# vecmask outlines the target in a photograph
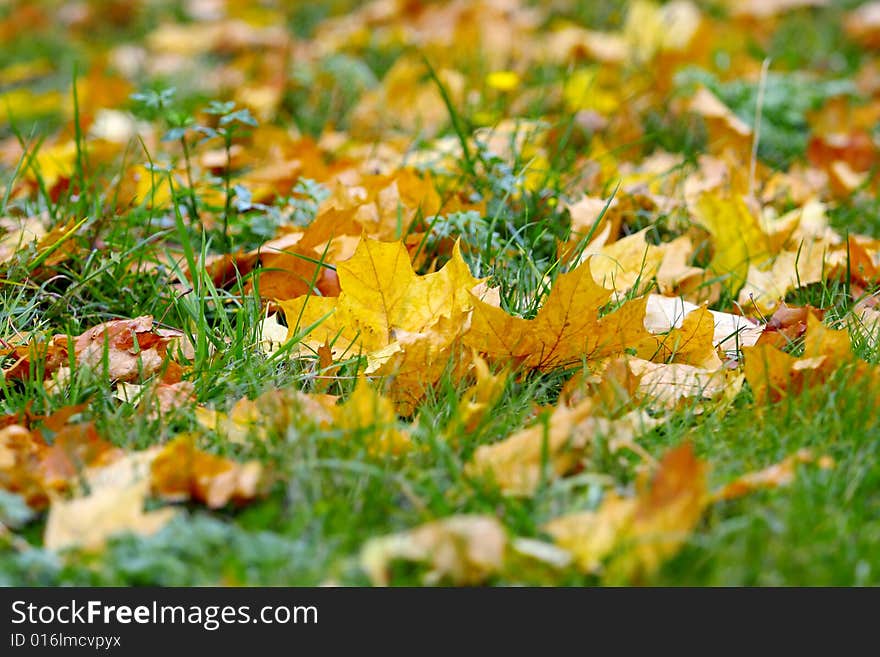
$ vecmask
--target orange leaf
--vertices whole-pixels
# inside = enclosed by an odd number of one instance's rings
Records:
[[[160,497],[172,500],[194,499],[204,503],[211,508],[220,508],[229,503],[245,503],[258,496],[262,469],[259,463],[252,461],[242,464],[198,450],[192,438],[184,434],[167,444],[151,464],[151,484],[153,492]]]
[[[618,310],[599,319],[599,309],[610,299],[612,292],[596,284],[592,277],[589,259],[572,271],[559,276],[546,301],[534,319],[528,320],[510,315],[502,309],[473,298],[474,308],[470,330],[464,335],[464,343],[496,360],[510,360],[525,367],[546,370],[572,365],[586,359],[595,359],[620,353],[640,340],[649,337],[643,326],[646,298],[628,302]]]

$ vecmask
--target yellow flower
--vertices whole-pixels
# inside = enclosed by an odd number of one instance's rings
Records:
[[[508,92],[512,91],[518,87],[521,81],[519,75],[512,71],[507,70],[505,71],[496,71],[489,74],[486,78],[486,83],[489,87],[502,92]]]

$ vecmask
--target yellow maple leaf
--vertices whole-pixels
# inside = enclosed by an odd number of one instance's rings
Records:
[[[299,353],[315,352],[325,344],[331,345],[333,357],[366,354],[368,362],[367,374],[393,377],[388,391],[402,414],[410,414],[426,388],[437,381],[446,367],[462,334],[466,330],[474,299],[470,294],[481,282],[472,276],[456,244],[450,261],[437,272],[422,276],[414,272],[403,242],[385,243],[363,238],[351,259],[337,266],[341,292],[338,298],[306,296],[280,302],[289,326],[289,338],[304,330],[311,329],[298,346]]]
[[[610,558],[606,571],[611,581],[629,581],[652,574],[667,559],[677,552],[698,521],[708,501],[706,490],[706,465],[694,456],[692,447],[687,443],[668,452],[661,461],[649,485],[634,497],[622,498],[616,495],[609,495],[596,511],[571,514],[550,521],[545,528],[559,546],[571,552],[577,565],[585,572],[594,573]]]
[[[698,302],[706,301],[712,304],[720,295],[720,286],[707,281],[712,276],[702,268],[689,264],[695,250],[692,240],[685,234],[673,240],[657,246],[662,252],[662,261],[656,273],[656,278],[659,291],[665,295],[681,295],[689,301]]]
[[[362,434],[371,452],[398,454],[408,451],[411,446],[409,435],[398,427],[397,413],[391,401],[380,394],[368,383],[367,379],[361,378],[350,396],[343,404],[332,409],[336,427],[348,433]]]
[[[625,304],[616,311],[599,319],[599,309],[610,299],[612,291],[597,285],[592,276],[590,260],[570,272],[560,275],[544,304],[534,319],[528,320],[510,315],[502,309],[474,298],[471,326],[463,338],[465,344],[495,359],[511,360],[526,367],[547,370],[618,353],[648,336],[642,324],[646,299],[639,299]]]
[[[143,510],[149,484],[145,481],[122,487],[106,487],[97,489],[87,496],[66,501],[57,499],[51,505],[44,535],[44,545],[47,549],[56,550],[72,547],[79,547],[89,550],[99,550],[110,536],[124,532],[131,532],[142,535],[151,535],[167,523],[176,513],[173,509],[163,509],[147,512]]]
[[[517,432],[500,442],[479,447],[464,471],[471,476],[489,476],[506,494],[523,496],[533,494],[543,478],[551,479],[563,476],[575,468],[598,436],[604,436],[612,446],[622,446],[633,442],[636,436],[650,429],[656,423],[642,410],[633,411],[617,419],[594,416],[595,404],[592,399],[587,399],[572,407],[560,403],[547,418]]]
[[[279,300],[289,327],[288,339],[302,329],[321,322],[304,340],[304,344],[317,347],[329,342],[333,347],[334,355],[355,345],[368,352],[384,348],[395,342],[398,331],[419,332],[431,328],[442,316],[454,320],[471,309],[472,301],[469,292],[480,282],[472,276],[457,247],[448,263],[438,272],[419,277],[413,270],[406,248],[402,242],[385,243],[363,237],[351,259],[337,265],[341,293],[337,298],[305,296],[290,300]]]
[[[761,264],[769,255],[769,246],[767,238],[755,217],[751,212],[742,197],[737,196],[727,197],[707,192],[700,196],[694,209],[698,221],[709,230],[713,239],[714,255],[710,265],[713,272],[724,278],[724,286],[734,294],[746,280],[750,263]]]
[[[805,388],[823,382],[837,368],[853,359],[850,335],[846,329],[836,330],[828,328],[811,312],[807,317],[804,354],[799,359],[769,344],[759,344],[744,349],[744,373],[758,404],[767,400],[776,401],[789,394],[797,394]],[[854,374],[864,374],[863,367]]]
[[[674,328],[664,335],[649,337],[639,350],[641,355],[647,359],[657,362],[671,362],[687,364],[710,370],[718,370],[722,363],[715,345],[715,318],[704,306],[685,315],[680,328]]]
[[[749,266],[747,278],[739,294],[738,301],[741,307],[751,311],[755,309],[761,314],[771,314],[790,291],[821,281],[832,275],[832,266],[825,260],[832,247],[823,240],[812,240],[804,243],[796,250],[788,250],[780,253],[769,268],[763,269],[754,265]]]
[[[660,267],[663,257],[663,250],[647,242],[645,236],[649,228],[640,231],[594,250],[588,244],[580,260],[582,262],[589,258],[591,272],[597,284],[611,288],[618,293],[626,293],[638,283],[642,290],[650,283]]]
[[[475,374],[475,382],[462,396],[457,416],[460,425],[468,432],[473,431],[479,424],[487,412],[502,394],[509,374],[505,371],[493,375],[485,360],[474,354],[473,361],[473,367]]]
[[[367,354],[368,364],[365,374],[387,377],[387,393],[394,403],[399,415],[410,416],[427,391],[451,365],[453,375],[457,377],[466,363],[461,359],[455,360],[458,351],[455,347],[466,323],[466,317],[453,320],[441,316],[436,323],[422,332],[395,331],[396,340],[386,347]]]

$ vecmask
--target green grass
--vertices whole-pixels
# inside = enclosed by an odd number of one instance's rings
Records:
[[[670,585],[877,585],[879,563],[877,547],[880,536],[880,468],[878,464],[880,433],[875,401],[862,387],[848,380],[846,366],[826,386],[765,409],[741,408],[722,418],[710,418],[697,430],[679,429],[662,438],[671,445],[687,434],[703,455],[711,455],[716,479],[759,467],[804,447],[833,457],[837,465],[829,471],[802,465],[791,487],[763,492],[713,507],[685,549],[663,569],[655,582]]]
[[[0,521],[16,530],[16,541],[0,535],[0,585],[266,585],[367,584],[357,553],[368,539],[459,513],[481,513],[499,517],[512,535],[544,539],[542,524],[563,513],[596,508],[607,490],[633,492],[639,460],[631,453],[610,453],[600,436],[577,476],[545,483],[531,499],[507,498],[490,482],[466,477],[463,467],[477,446],[494,442],[529,424],[536,404],[555,404],[572,371],[510,377],[503,395],[477,429],[463,433],[456,420],[465,385],[446,377],[433,389],[415,418],[399,418],[400,425],[412,427],[416,450],[400,459],[371,454],[363,434],[319,426],[305,417],[236,446],[207,431],[201,445],[209,451],[239,459],[259,459],[273,474],[268,496],[246,507],[208,511],[197,504],[180,505],[178,517],[153,537],[118,536],[102,554],[55,553],[40,548],[45,516],[25,513],[15,495],[0,496]],[[847,376],[849,364],[841,362],[839,372],[825,384],[767,407],[755,406],[748,386],[725,409],[693,406],[678,410],[640,441],[654,458],[687,439],[711,466],[710,483],[717,487],[748,471],[764,468],[805,447],[835,460],[833,470],[802,464],[792,485],[711,506],[679,554],[644,583],[672,585],[880,585],[880,421],[871,392]],[[240,397],[254,398],[269,390],[317,390],[310,362],[267,356],[258,348],[258,324],[267,308],[256,292],[246,292],[247,276],[219,290],[194,262],[228,247],[252,248],[268,237],[255,227],[274,226],[271,211],[229,211],[229,230],[205,229],[193,217],[190,189],[179,189],[170,211],[153,211],[141,205],[114,214],[114,188],[89,175],[77,158],[83,193],[64,192],[54,200],[44,193],[5,202],[0,215],[48,213],[55,224],[82,218],[74,255],[46,275],[32,250],[19,252],[0,273],[0,338],[34,333],[75,335],[104,320],[150,314],[161,324],[191,334],[197,350],[191,374],[199,404],[225,411]],[[540,189],[516,193],[525,162],[504,163],[484,153],[468,153],[460,184],[486,201],[486,216],[447,216],[436,226],[435,239],[462,236],[469,266],[499,287],[504,309],[531,318],[561,270],[555,242],[568,236],[568,216],[554,201],[583,192],[565,185],[577,150],[589,145],[590,135],[577,133],[552,99],[538,98],[529,114],[555,116],[562,139],[550,153],[550,171]],[[72,404],[88,403],[84,418],[94,421],[102,436],[127,449],[145,448],[197,427],[193,408],[179,408],[155,420],[115,397],[101,374],[78,369],[62,389],[47,390],[39,370],[23,383],[0,382],[0,416],[29,410],[44,415]],[[329,58],[296,69],[276,122],[318,137],[328,122],[343,129],[359,96],[375,85],[400,51],[370,44],[364,52]],[[800,12],[784,21],[766,53],[794,71],[809,66],[835,78],[853,74],[862,53],[849,44],[841,51],[842,34],[822,24],[822,14]],[[642,151],[661,149],[683,153],[691,163],[706,146],[701,124],[682,125],[656,108],[644,116]],[[832,210],[834,228],[880,236],[877,199],[860,194]],[[181,90],[172,109],[137,110],[164,131],[199,115],[208,98]],[[831,320],[845,315],[852,304],[845,286],[828,284],[796,292],[790,302],[832,308]],[[577,2],[559,15],[603,28],[620,25],[619,3]],[[54,59],[80,47],[40,37],[25,53],[0,47],[0,65],[43,55]],[[496,584],[600,584],[599,578],[566,573],[536,577],[527,572],[492,580]],[[797,142],[783,153],[767,150],[769,163],[802,158],[805,105],[776,137],[796,134]],[[290,26],[303,36],[349,3],[329,3],[325,9],[295,11]],[[183,252],[196,276],[188,293],[165,256]],[[668,218],[644,211],[627,223],[628,231],[652,225],[666,238]],[[122,33],[101,34],[108,39],[139,38],[157,19],[148,14]],[[34,149],[56,123],[16,126]],[[449,135],[471,127],[467,110],[450,105]],[[345,366],[332,392],[347,396],[359,364]],[[395,569],[395,584],[419,584],[419,569]],[[742,95],[742,113],[749,114],[755,88],[745,85],[725,89]],[[880,357],[874,345],[859,343],[857,354],[872,363]],[[539,74],[562,82],[571,71],[551,68]],[[806,33],[815,48],[792,47],[793,37]],[[165,87],[167,79],[144,79],[142,89]],[[22,173],[11,169],[1,172],[8,185]],[[315,209],[305,202],[299,208],[306,222]],[[782,113],[782,91],[772,107]]]

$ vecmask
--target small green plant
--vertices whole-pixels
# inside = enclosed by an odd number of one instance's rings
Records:
[[[800,72],[783,73],[771,72],[766,75],[761,112],[762,121],[758,153],[760,157],[776,168],[786,168],[796,159],[804,155],[809,135],[807,112],[819,109],[826,100],[835,96],[856,94],[856,88],[853,82],[847,79],[819,79]],[[717,96],[740,118],[753,127],[757,111],[760,83],[741,80],[722,82],[710,72],[695,68],[686,68],[676,76],[676,84],[680,91],[692,90],[696,85],[704,85]]]

